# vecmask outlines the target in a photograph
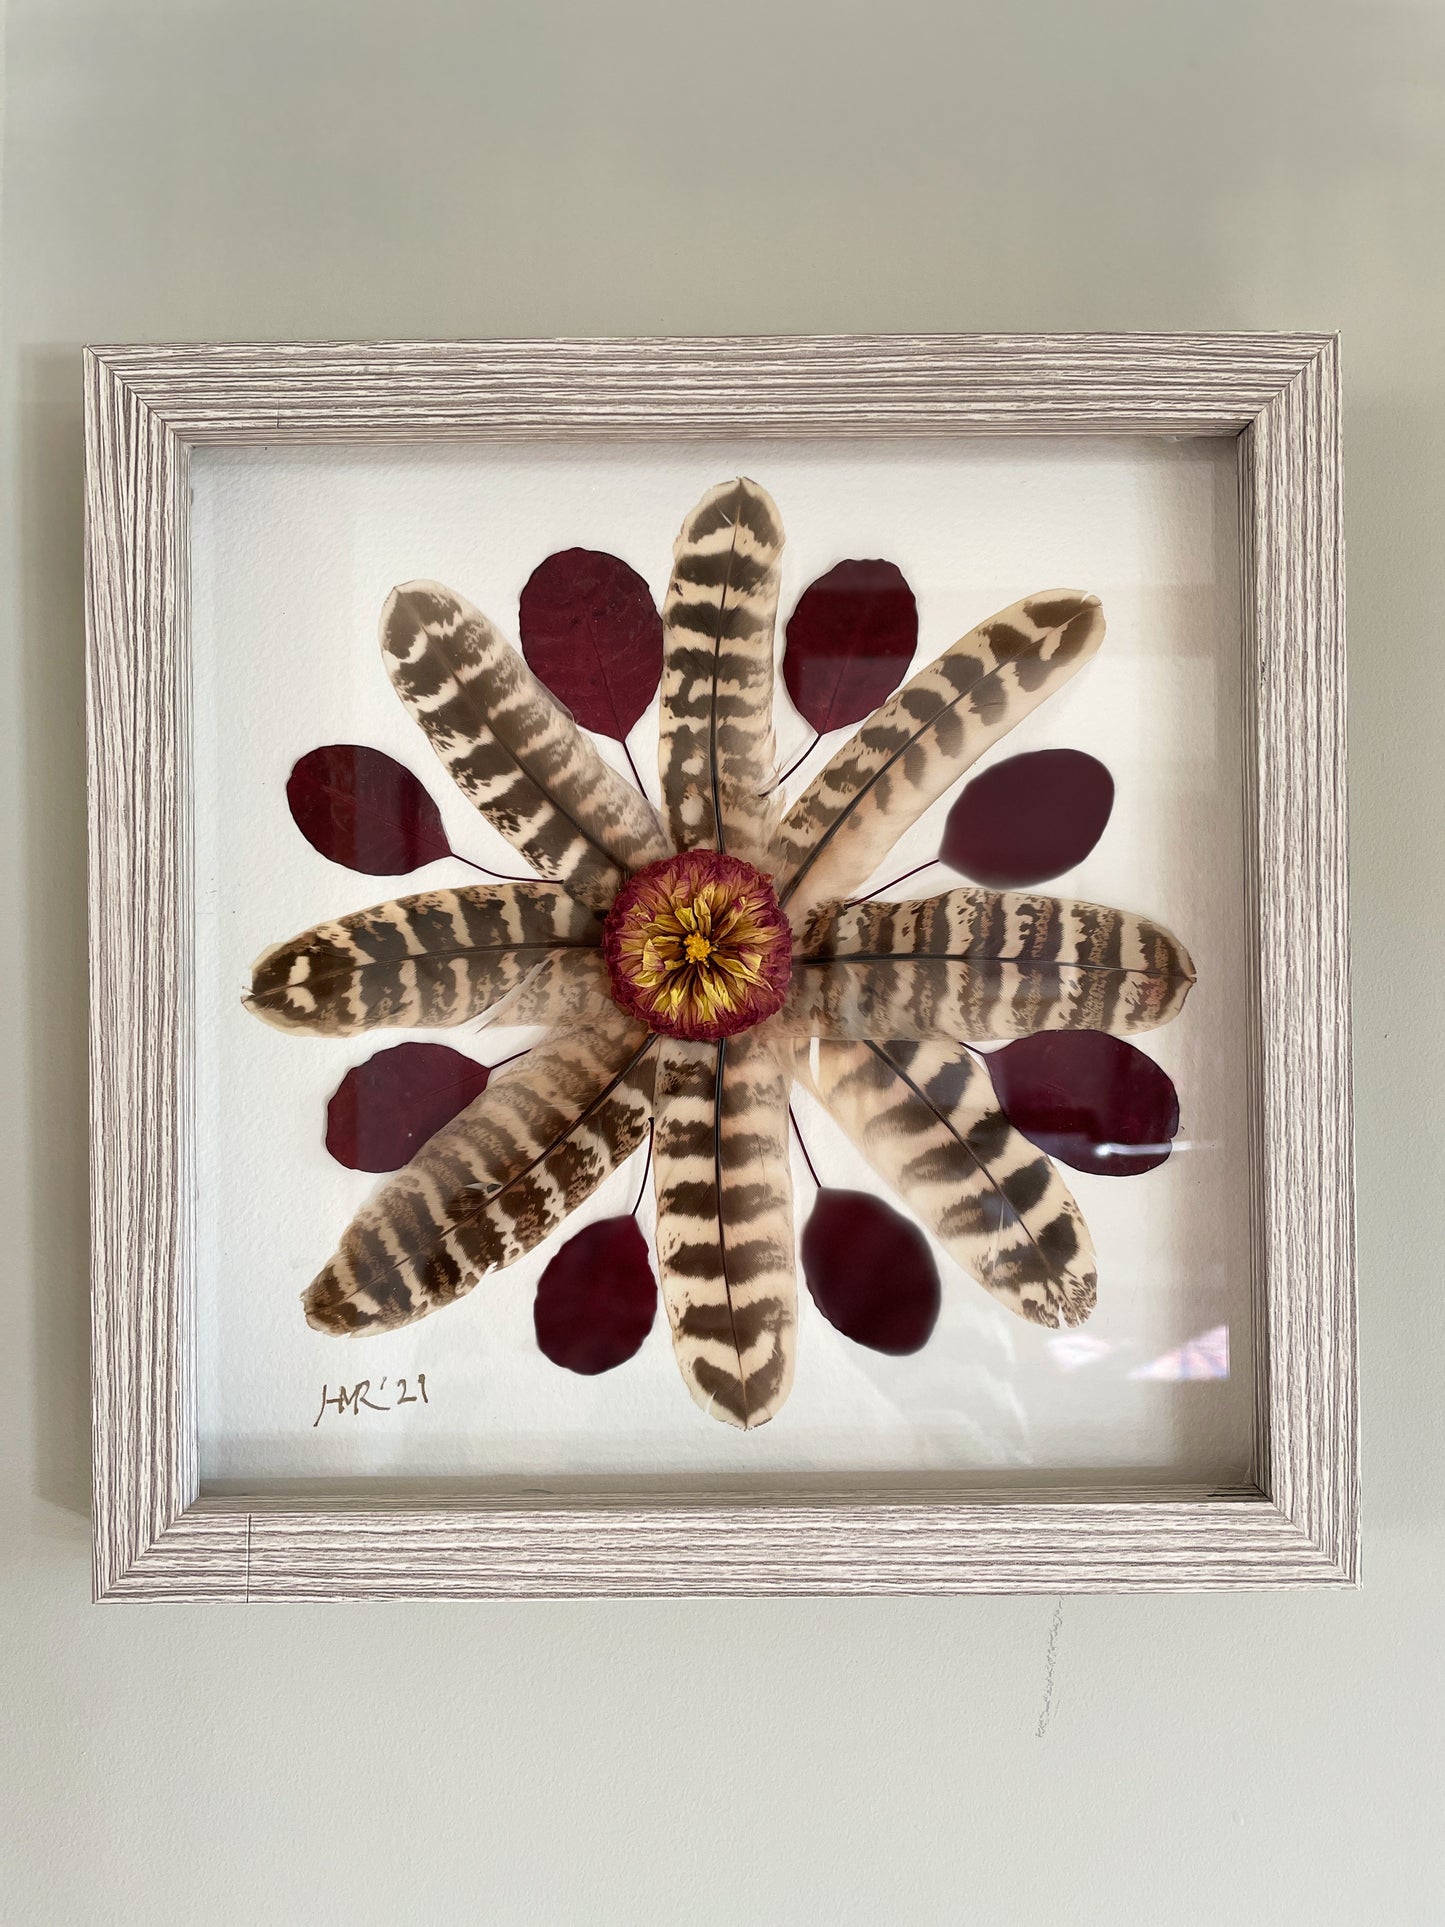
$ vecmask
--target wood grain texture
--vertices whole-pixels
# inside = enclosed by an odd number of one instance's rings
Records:
[[[167,425],[104,366],[88,358],[86,563],[89,862],[94,1583],[98,1594],[113,1588],[179,1516],[198,1490],[193,1331],[195,1284],[192,885],[193,870],[187,568],[189,507],[185,451]]]
[[[994,433],[1238,433],[1297,379],[1303,361],[1329,346],[1325,335],[1099,335],[953,335],[552,340],[433,343],[246,343],[109,346],[91,350],[186,443],[370,441],[520,435],[562,439],[591,431],[614,436],[729,436]]]
[[[1359,1509],[1352,1097],[1349,1024],[1345,642],[1339,362],[1332,341],[1308,359],[1293,382],[1248,427],[1239,442],[1246,658],[1249,859],[1246,880],[1251,955],[1257,970],[1252,1030],[1255,1217],[1258,1478],[1285,1515],[1349,1578],[1357,1574]]]
[[[1353,1583],[1358,1563],[1358,1482],[1345,871],[1343,597],[1337,352],[1331,337],[1099,335],[121,347],[87,351],[87,591],[91,877],[95,1596],[128,1599],[1135,1590]],[[357,1502],[200,1496],[196,1455],[193,990],[187,467],[192,444],[575,436],[1227,433],[1239,437],[1253,1002],[1249,1010],[1258,1410],[1254,1483],[1246,1489],[843,1491],[787,1499],[676,1492],[526,1498],[484,1493]]]
[[[911,1491],[851,1489],[788,1500],[691,1494],[544,1499],[497,1496],[364,1500],[279,1499],[265,1502],[202,1498],[126,1578],[120,1597],[213,1597],[258,1600],[589,1596],[1217,1590],[1339,1584],[1339,1571],[1252,1488],[975,1489],[961,1496],[930,1486]]]

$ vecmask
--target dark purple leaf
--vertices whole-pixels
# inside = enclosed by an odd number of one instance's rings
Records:
[[[544,1269],[534,1301],[534,1324],[539,1348],[553,1362],[581,1375],[594,1375],[620,1366],[636,1353],[654,1322],[657,1288],[646,1239],[631,1215],[595,1221],[566,1241]]]
[[[811,1296],[829,1322],[853,1341],[883,1353],[904,1354],[918,1351],[931,1335],[941,1307],[939,1274],[928,1241],[916,1226],[881,1200],[866,1193],[825,1187],[820,1189],[800,1241],[805,1277]]]
[[[895,564],[881,560],[845,560],[808,585],[787,622],[783,669],[786,686],[797,709],[819,734],[862,721],[896,689],[917,645],[918,620],[914,594]]]
[[[310,751],[293,766],[285,792],[294,821],[314,848],[333,861],[371,875],[398,875],[451,854],[436,804],[413,773],[379,750],[359,745],[333,744]]]
[[[523,653],[531,668],[582,726],[622,741],[654,698],[662,674],[663,624],[645,580],[625,562],[608,553],[574,548],[548,556],[532,574],[520,595],[519,624]]]
[[[1014,756],[990,768],[968,784],[948,813],[941,849],[943,861],[979,883],[998,890],[1026,887],[1054,878],[1083,860],[1093,849],[1108,822],[1114,796],[1113,778],[1101,762],[1079,751],[1059,748]]]
[[[346,1074],[327,1106],[326,1148],[337,1161],[350,1168],[374,1173],[398,1170],[435,1133],[483,1092],[488,1082],[488,1067],[444,1045],[410,1042],[381,1050]]]
[[[1040,1032],[983,1055],[1001,1105],[1012,1124],[1047,1154],[1083,1172],[1124,1178],[1150,1170],[1166,1161],[1179,1125],[1179,1104],[1173,1083],[1160,1066],[1129,1042],[1099,1031]]]

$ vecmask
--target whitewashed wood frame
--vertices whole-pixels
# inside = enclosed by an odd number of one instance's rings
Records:
[[[1357,1429],[1347,926],[1343,571],[1337,342],[1325,335],[1155,336],[1116,334],[129,346],[86,350],[88,703],[89,709],[95,1595],[104,1599],[464,1598],[526,1595],[1070,1591],[1354,1584],[1358,1567]],[[743,1499],[688,1491],[554,1497],[410,1493],[381,1501],[204,1495],[198,1478],[196,1376],[196,1138],[188,468],[194,446],[570,437],[1057,434],[1237,437],[1243,589],[1252,1201],[1257,1388],[1252,1478],[1242,1488],[861,1491]]]

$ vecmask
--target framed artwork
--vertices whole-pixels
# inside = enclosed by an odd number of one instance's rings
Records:
[[[1331,337],[1097,335],[105,347],[86,351],[91,890],[95,1596],[108,1599],[1147,1589],[1355,1583],[1357,1455],[1345,869],[1344,638],[1337,348]]]

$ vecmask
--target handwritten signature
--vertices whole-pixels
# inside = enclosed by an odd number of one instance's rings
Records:
[[[333,1396],[328,1384],[323,1386],[321,1405],[313,1425],[313,1430],[319,1425],[329,1409],[334,1409],[337,1418],[348,1412],[355,1418],[364,1409],[377,1412],[391,1412],[405,1405],[429,1404],[425,1373],[418,1372],[415,1377],[416,1392],[408,1390],[411,1381],[402,1376],[394,1382],[400,1392],[394,1391],[389,1401],[384,1396],[389,1380],[384,1376],[375,1387],[369,1379],[360,1380],[349,1390],[341,1383]]]

